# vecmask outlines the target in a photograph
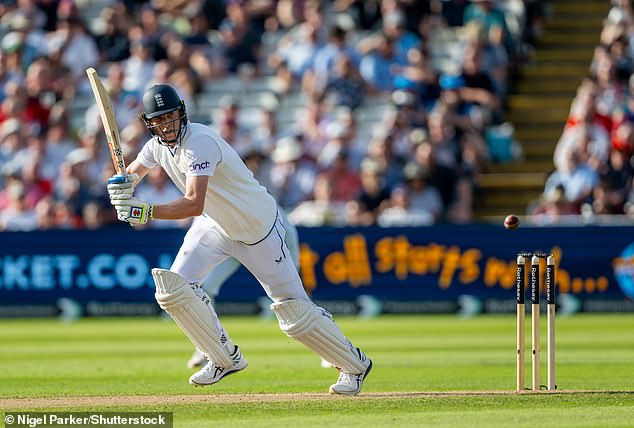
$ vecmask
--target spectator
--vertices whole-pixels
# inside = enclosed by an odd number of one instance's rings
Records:
[[[382,25],[383,32],[392,43],[396,60],[400,64],[407,64],[407,54],[410,49],[416,48],[420,48],[422,44],[420,37],[413,33],[407,30],[407,19],[404,13],[400,10],[396,9],[383,16]]]
[[[97,35],[96,39],[97,47],[99,51],[101,61],[110,62],[126,60],[130,55],[130,43],[127,34],[127,30],[124,20],[122,23],[121,16],[115,15],[114,6],[105,8],[100,12],[100,19],[103,25],[103,30],[101,34]]]
[[[351,68],[354,69],[358,63],[355,50],[347,44],[347,31],[337,25],[330,30],[328,43],[319,49],[315,55],[312,68],[308,72],[305,80],[311,80],[310,87],[315,88],[313,92],[323,90],[327,83],[342,75],[341,70],[337,73],[335,68],[342,57],[347,57]]]
[[[634,175],[634,166],[630,161],[629,153],[621,150],[612,149],[610,153],[609,161],[604,164],[599,171],[600,177],[599,194],[596,188],[594,193],[593,210],[596,212],[605,212],[613,214],[623,214],[629,190],[631,188]]]
[[[307,105],[300,116],[297,121],[298,130],[301,134],[304,142],[304,146],[310,156],[317,157],[320,152],[327,142],[327,138],[325,129],[329,121],[326,103],[326,100],[322,98],[313,98],[308,101]]]
[[[465,50],[461,76],[464,82],[464,86],[460,92],[461,99],[483,110],[482,115],[487,118],[497,118],[496,122],[500,124],[500,101],[496,95],[494,84],[488,73],[481,69],[482,58],[481,57],[482,52],[480,46],[476,44],[470,44]],[[485,120],[484,126],[490,124],[492,119]]]
[[[85,149],[79,148],[70,153],[60,168],[59,174],[55,184],[54,193],[56,200],[63,204],[64,208],[58,206],[56,209],[60,217],[59,221],[64,223],[73,227],[80,227],[83,206],[92,199],[87,187],[82,184],[87,182],[86,169],[86,163],[90,160],[90,156]]]
[[[618,78],[615,65],[612,58],[608,57],[599,61],[596,71],[596,98],[594,102],[596,108],[599,113],[608,116],[622,105],[623,105],[625,92],[625,85]]]
[[[503,42],[509,56],[513,57],[515,52],[515,44],[506,22],[506,19],[503,12],[494,6],[494,0],[472,0],[472,3],[465,9],[463,21],[465,25],[474,20],[479,21],[484,27],[488,35],[492,28],[499,27],[502,33]]]
[[[6,191],[8,202],[8,206],[0,212],[0,230],[5,231],[32,231],[37,229],[37,217],[35,211],[27,206],[25,189],[22,183],[18,181],[14,181],[7,187]]]
[[[52,93],[50,86],[51,78],[49,62],[46,59],[42,58],[31,64],[26,74],[25,84],[26,92],[26,102],[22,116],[23,120],[28,123],[34,123],[44,128],[48,127],[49,121],[49,116],[56,96]]]
[[[115,114],[118,126],[123,129],[137,121],[140,107],[140,100],[138,92],[129,90],[125,88],[126,76],[123,63],[113,63],[108,67],[104,85],[106,86]],[[96,133],[101,131],[103,127],[96,104],[94,104],[86,111],[85,126],[87,131]]]
[[[261,184],[268,190],[274,187],[271,181],[271,170],[272,164],[267,152],[263,152],[257,146],[251,148],[241,155],[246,165],[260,184]]]
[[[44,178],[42,174],[43,164],[41,155],[37,155],[29,159],[23,166],[22,165],[20,180],[24,186],[25,196],[25,202],[28,208],[30,209],[35,207],[39,201],[52,193],[53,183],[51,180]]]
[[[35,207],[35,212],[37,220],[37,230],[48,230],[57,229],[58,227],[55,214],[55,201],[53,197],[49,195],[39,201]]]
[[[301,142],[297,137],[284,137],[278,141],[271,155],[273,163],[270,173],[270,181],[272,186],[268,189],[278,201],[283,208],[289,211],[300,203],[308,198],[312,194],[316,175],[316,170],[313,163],[304,158],[304,149]]]
[[[564,185],[558,184],[549,194],[543,194],[539,204],[532,210],[531,214],[534,220],[537,224],[550,224],[560,222],[565,217],[579,214],[579,208],[566,199]]]
[[[557,168],[563,168],[571,151],[579,151],[582,146],[588,146],[584,151],[588,153],[587,159],[594,168],[607,160],[610,144],[609,128],[611,128],[611,119],[598,113],[595,108],[595,96],[594,85],[589,84],[579,88],[577,96],[573,102],[570,114],[554,153],[554,163]]]
[[[403,173],[405,181],[405,188],[411,209],[417,212],[425,212],[431,216],[433,223],[441,219],[444,210],[443,203],[440,194],[436,188],[429,185],[428,172],[422,167],[415,162],[410,162],[404,168]]]
[[[392,42],[386,35],[379,35],[374,39],[365,41],[364,45],[357,48],[362,55],[360,60],[359,71],[361,76],[369,86],[370,89],[379,92],[395,90],[393,70],[395,70],[395,66],[406,64],[405,60],[400,64]]]
[[[138,24],[130,28],[128,36],[132,44],[143,41],[149,44],[149,49],[152,55],[152,61],[158,61],[167,58],[167,47],[168,43],[171,39],[168,30],[161,25],[159,18],[159,12],[150,5],[150,3],[147,3],[141,7],[140,11]]]
[[[303,19],[302,13],[303,1],[291,0],[278,0],[275,13],[276,27],[280,27],[283,29],[289,29],[294,27],[300,23]]]
[[[432,115],[440,115],[450,125],[456,130],[468,130],[474,127],[478,123],[482,123],[484,120],[474,121],[474,117],[478,117],[474,112],[473,106],[462,98],[461,94],[465,84],[464,80],[462,76],[450,75],[441,75],[439,82],[440,88],[440,96],[433,105],[428,121],[430,120]]]
[[[606,162],[610,149],[608,135],[602,128],[596,128],[592,125],[586,123],[565,129],[556,147],[554,155],[554,160],[556,167],[564,164],[568,156],[570,151],[577,151],[584,162],[595,170]]]
[[[182,197],[182,193],[175,186],[162,168],[152,168],[147,177],[135,191],[135,196],[144,200],[151,200],[158,204],[166,204]],[[190,222],[188,218],[185,220],[159,220],[150,222],[146,227],[163,229],[168,228],[183,228],[188,226]]]
[[[415,140],[414,158],[416,163],[421,166],[426,175],[427,183],[437,189],[441,197],[442,203],[446,213],[447,208],[452,205],[457,198],[456,189],[459,178],[457,170],[441,163],[437,163],[435,148],[426,136],[422,136],[418,137],[414,136]]]
[[[181,39],[176,39],[170,43],[167,51],[168,59],[172,66],[171,73],[168,80],[170,84],[176,87],[180,95],[187,105],[193,105],[192,101],[195,94],[199,92],[202,83],[199,80],[195,70],[190,65],[189,61],[191,54],[190,49]]]
[[[434,223],[434,217],[429,211],[412,206],[409,192],[406,187],[398,186],[391,191],[389,202],[389,206],[380,213],[377,218],[377,224],[382,227],[392,227],[419,226],[430,225]]]
[[[385,116],[383,122],[386,132],[391,135],[393,142],[393,150],[394,154],[400,157],[408,157],[411,153],[411,148],[409,136],[414,128],[422,128],[426,123],[425,113],[418,103],[416,96],[409,91],[403,90],[397,90],[391,94],[391,100],[394,108],[389,110]]]
[[[426,51],[420,48],[413,48],[408,51],[407,58],[407,64],[400,68],[395,69],[399,72],[395,77],[395,87],[401,89],[408,89],[418,96],[418,102],[424,109],[429,110],[433,105],[440,95],[440,91],[437,72]]]
[[[300,226],[314,227],[323,226],[341,226],[345,225],[345,202],[339,201],[333,199],[333,193],[334,183],[326,175],[319,175],[315,181],[313,198],[302,202],[288,214],[288,218],[291,223]]]
[[[242,64],[248,64],[256,69],[257,63],[257,53],[260,43],[260,35],[250,26],[250,20],[244,5],[239,2],[232,2],[227,3],[226,12],[227,16],[220,25],[220,31],[225,50],[225,55],[228,71],[235,73]]]
[[[619,124],[615,128],[612,133],[611,143],[612,151],[616,150],[621,151],[628,156],[634,155],[634,123],[630,121],[624,121]]]
[[[390,196],[390,192],[381,173],[381,168],[375,160],[371,159],[366,159],[362,162],[361,169],[361,191],[358,198],[359,203],[358,212],[355,216],[359,217],[359,223],[367,225],[374,224],[381,211],[387,206]]]
[[[334,5],[334,10],[338,12],[346,12],[354,21],[356,27],[365,30],[370,30],[376,27],[376,26],[381,20],[380,0],[335,0]]]
[[[98,201],[92,200],[82,206],[81,219],[82,228],[89,230],[94,230],[102,228],[112,224],[115,219],[112,218],[111,210],[109,210],[109,204],[100,204]]]
[[[0,126],[0,163],[3,169],[7,168],[10,165],[17,165],[13,160],[16,155],[22,147],[22,135],[21,137],[22,130],[18,119],[12,118],[3,122]]]
[[[453,59],[464,67],[465,57],[469,54],[476,54],[478,63],[474,65],[491,79],[494,85],[496,95],[503,97],[506,93],[509,62],[509,57],[502,43],[502,35],[500,27],[495,27],[486,34],[484,26],[478,20],[472,21],[463,28],[461,32],[463,40],[462,40],[458,58]]]
[[[239,116],[240,107],[237,100],[230,96],[226,96],[221,101],[221,109],[219,116],[218,133],[239,153],[244,152],[252,147],[252,141],[249,133],[240,128],[238,120]]]
[[[127,92],[134,93],[139,99],[147,84],[153,78],[153,71],[155,64],[152,51],[155,47],[153,41],[147,38],[141,38],[132,41],[130,49],[131,51],[130,57],[122,63],[124,76],[123,87]]]
[[[329,123],[326,128],[326,135],[328,139],[327,143],[320,151],[317,157],[317,163],[321,169],[326,169],[332,167],[340,153],[345,152],[347,161],[352,168],[357,169],[360,165],[364,153],[353,145],[353,140],[354,134],[352,129],[346,126],[343,120],[336,120]]]
[[[629,46],[629,41],[623,34],[614,40],[608,47],[608,51],[615,68],[616,77],[622,82],[627,81],[633,69],[633,59],[630,55]]]
[[[298,38],[289,40],[279,46],[278,50],[270,59],[270,63],[275,69],[280,63],[285,63],[293,77],[297,81],[302,81],[304,74],[312,68],[315,56],[322,47],[318,40],[317,33],[317,28],[308,23],[304,23],[299,26]]]
[[[43,163],[44,167],[42,172],[45,177],[52,180],[56,178],[60,167],[67,155],[77,146],[70,134],[68,120],[64,117],[59,118],[54,118],[49,122],[49,126],[46,132],[45,151],[45,155]]]
[[[544,193],[548,194],[553,191],[558,185],[562,185],[564,189],[566,199],[578,207],[592,194],[593,189],[598,183],[598,173],[585,164],[582,164],[579,155],[577,151],[570,151],[567,156],[564,163],[547,178]]]
[[[457,168],[461,162],[461,150],[458,133],[455,125],[450,120],[449,111],[441,108],[432,112],[429,117],[428,123],[429,129],[429,140],[434,146],[435,158],[437,162],[451,168]]]
[[[323,96],[335,105],[348,107],[353,110],[360,106],[363,100],[363,93],[364,87],[363,82],[358,75],[350,58],[342,54],[336,61],[333,72],[323,91]]]
[[[263,106],[259,111],[260,118],[258,125],[252,132],[253,145],[262,153],[270,153],[273,149],[275,145],[275,142],[282,138],[282,131],[278,123],[276,113],[276,103]]]
[[[368,147],[365,162],[369,160],[373,161],[374,165],[378,170],[383,182],[387,189],[390,189],[403,181],[403,174],[404,159],[395,154],[394,145],[394,137],[390,134],[377,135],[370,143]]]
[[[361,189],[361,183],[359,173],[351,168],[348,157],[348,153],[345,149],[339,151],[335,157],[330,167],[325,170],[321,175],[327,177],[331,183],[337,183],[333,188],[332,195],[332,199],[336,201],[348,201],[357,197]]]
[[[38,31],[31,29],[31,21],[19,14],[15,21],[10,26],[10,31],[6,33],[0,33],[4,35],[0,46],[6,55],[11,57],[12,67],[15,70],[26,70],[41,54],[45,53],[42,47],[44,44],[43,39],[43,35]]]
[[[98,63],[99,59],[99,52],[96,44],[94,40],[88,33],[83,23],[79,17],[71,15],[62,18],[58,21],[57,30],[51,34],[47,41],[47,47],[50,55],[60,58],[61,64],[71,70],[74,79],[76,83],[87,81],[85,72],[86,68],[91,67]]]

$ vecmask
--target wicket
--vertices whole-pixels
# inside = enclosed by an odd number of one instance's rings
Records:
[[[532,375],[532,391],[540,391],[540,285],[542,278],[540,271],[540,259],[546,259],[546,268],[544,281],[546,288],[547,312],[547,340],[548,354],[547,365],[548,373],[547,390],[556,390],[555,379],[555,270],[554,255],[537,252],[532,253],[520,253],[517,257],[516,291],[517,351],[516,371],[517,369],[516,385],[517,391],[525,390],[525,380],[524,376],[525,368],[524,354],[525,350],[525,308],[526,276],[529,265],[530,267],[531,307],[531,327]]]

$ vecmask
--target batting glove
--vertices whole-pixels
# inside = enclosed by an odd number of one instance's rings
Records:
[[[131,199],[134,189],[134,184],[139,178],[138,174],[128,174],[127,176],[115,175],[109,178],[107,187],[108,193],[112,203],[116,200]]]
[[[146,202],[141,201],[131,196],[129,199],[116,199],[111,201],[117,212],[118,220],[127,222],[133,225],[146,224],[148,221],[153,219],[153,205]]]

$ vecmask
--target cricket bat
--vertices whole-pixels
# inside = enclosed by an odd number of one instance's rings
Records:
[[[99,110],[111,156],[116,173],[121,179],[114,181],[125,182],[127,175],[125,162],[123,156],[118,127],[112,105],[108,94],[97,72],[94,68],[88,68],[86,71]]]

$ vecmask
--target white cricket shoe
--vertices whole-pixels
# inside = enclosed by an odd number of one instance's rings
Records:
[[[237,345],[235,347],[234,353],[230,355],[233,361],[233,365],[229,368],[221,367],[210,361],[200,370],[192,375],[189,379],[189,383],[194,386],[203,386],[215,384],[228,375],[235,373],[246,368],[248,364],[245,358],[244,359]]]
[[[187,367],[191,369],[204,366],[208,361],[203,353],[196,349],[187,363]]]
[[[357,395],[361,390],[363,382],[372,369],[372,361],[358,348],[356,348],[360,358],[366,365],[366,369],[363,373],[357,374],[347,373],[340,371],[339,377],[336,383],[330,386],[329,391],[330,394]]]

